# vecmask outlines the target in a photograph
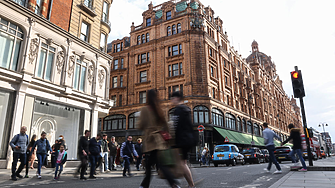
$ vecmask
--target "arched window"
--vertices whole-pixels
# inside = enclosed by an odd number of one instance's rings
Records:
[[[21,28],[14,24],[0,17],[0,42],[1,46],[0,51],[0,67],[12,70],[17,71],[19,56],[20,58],[20,50],[21,44],[23,40],[23,32]]]
[[[137,45],[141,44],[141,37],[140,34],[137,38]]]
[[[149,42],[150,39],[149,34],[148,32],[146,35],[146,42]]]
[[[172,25],[172,35],[176,34],[176,25]]]
[[[142,35],[142,44],[145,43],[146,39],[145,35],[143,33]]]
[[[237,129],[238,131],[242,131],[241,119],[238,117],[237,120]]]
[[[247,132],[252,134],[252,125],[250,121],[247,121]]]
[[[177,33],[181,33],[181,24],[179,22],[177,25]]]
[[[209,123],[209,111],[207,107],[203,106],[198,106],[193,109],[194,121],[194,123]]]
[[[212,124],[215,125],[222,127],[224,127],[224,120],[222,111],[218,109],[214,108],[213,107],[211,114],[212,112]]]
[[[175,119],[173,117],[175,108],[171,108],[173,109],[170,109],[168,113],[169,121],[173,121]]]
[[[169,25],[167,28],[167,36],[171,36],[171,27]]]
[[[254,123],[254,133],[256,136],[260,136],[259,131],[259,126],[258,125]]]
[[[128,129],[135,129],[137,128],[138,118],[139,116],[139,112],[135,112],[131,114],[130,114],[128,118]]]
[[[103,130],[105,131],[114,130],[122,130],[126,129],[126,116],[124,115],[112,115],[104,118]]]
[[[242,132],[246,132],[247,130],[246,126],[246,122],[243,118],[242,121]]]
[[[236,121],[235,116],[231,115],[233,114],[228,113],[227,112],[225,116],[226,120],[226,128],[236,130]]]

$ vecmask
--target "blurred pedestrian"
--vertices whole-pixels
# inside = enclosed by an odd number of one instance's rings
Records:
[[[36,150],[36,148],[33,152],[32,149],[32,148],[36,141],[37,136],[35,135],[33,135],[27,149],[27,154],[26,167],[25,178],[29,178],[29,174],[28,176],[29,171],[29,167],[32,169],[34,169],[34,167],[33,167],[36,155],[35,156]],[[29,165],[29,161],[31,163],[30,166]]]
[[[116,167],[116,159],[117,151],[119,147],[117,141],[116,143],[115,138],[113,135],[111,138],[111,142],[108,143],[108,145],[110,153],[109,169],[110,170],[116,170],[115,165]]]
[[[55,140],[55,143],[56,144],[52,145],[51,149],[52,147],[51,162],[51,167],[54,168],[55,168],[56,162],[56,154],[57,148],[56,150],[57,146],[55,145],[58,145],[58,140]]]
[[[140,170],[139,167],[142,161],[143,154],[142,153],[142,140],[143,139],[139,138],[138,137],[137,142],[135,145],[135,149],[139,157],[138,157],[136,161],[136,166],[138,172]]]
[[[18,176],[18,178],[24,178],[20,174],[23,169],[25,164],[26,164],[26,155],[27,147],[29,144],[29,139],[27,133],[26,135],[27,128],[24,126],[23,125],[20,129],[20,133],[14,136],[10,143],[11,148],[12,146],[13,153],[12,172],[11,179],[14,181],[16,181]],[[17,165],[17,163],[20,158],[20,165],[18,169],[16,169]]]
[[[210,161],[211,157],[210,152],[208,148],[206,148],[206,165],[209,166]]]
[[[92,133],[88,130],[85,130],[84,136],[81,136],[79,141],[78,148],[78,154],[81,161],[81,165],[79,166],[78,173],[80,170],[80,179],[82,180],[86,180],[85,174],[87,169],[88,160],[89,148],[89,142],[88,140],[91,134]]]
[[[123,142],[120,151],[120,155],[124,160],[124,166],[123,173],[123,177],[127,177],[126,173],[128,170],[128,177],[132,177],[133,175],[132,173],[131,175],[130,162],[132,159],[132,155],[136,156],[137,158],[139,157],[136,151],[133,143],[132,142],[132,136],[129,136],[128,134],[127,139],[124,143]]]
[[[56,160],[55,173],[54,180],[59,180],[60,178],[61,172],[63,171],[63,167],[67,160],[67,151],[65,151],[65,147],[64,145],[60,145],[60,149],[56,151]]]
[[[281,174],[282,172],[281,168],[277,161],[275,156],[274,153],[275,148],[273,138],[274,140],[274,137],[278,138],[281,142],[281,138],[273,131],[268,128],[268,124],[267,123],[263,123],[263,129],[264,127],[263,133],[264,143],[266,146],[267,151],[268,149],[269,155],[269,162],[268,167],[264,169],[265,171],[270,172],[272,165],[272,163],[274,163],[277,169],[274,173],[275,174]]]
[[[66,142],[63,135],[61,135],[59,136],[57,141],[58,141],[56,145],[55,146],[55,150],[58,151],[59,150],[61,145],[63,145],[65,149],[66,152],[68,149]]]
[[[99,140],[102,139],[102,135],[100,133],[95,137],[91,138],[89,141],[89,157],[91,166],[90,167],[90,174],[89,178],[92,179],[96,179],[96,177],[94,175],[96,171],[97,163],[99,162],[101,155],[100,157],[101,149],[101,144]]]
[[[298,171],[306,172],[307,171],[307,167],[305,163],[305,161],[302,155],[302,147],[301,143],[302,143],[300,132],[301,131],[299,128],[295,128],[293,124],[289,124],[288,127],[290,130],[290,136],[280,145],[283,145],[287,143],[288,141],[293,140],[293,147],[291,152],[290,153],[291,158],[293,163],[295,163],[293,167],[294,168],[299,168],[298,164],[295,157],[295,154],[297,154],[300,160],[303,167],[303,168]]]
[[[103,170],[107,172],[108,170],[109,172],[108,166],[109,168],[108,159],[109,161],[108,152],[109,154],[108,139],[107,141],[108,137],[107,134],[103,134],[103,138],[101,142],[102,150],[103,154],[102,152],[102,158],[104,162],[102,163],[101,164],[101,170],[103,173]]]
[[[142,182],[140,188],[147,188],[150,186],[151,172],[151,166],[156,163],[157,168],[161,170],[164,175],[169,183],[171,187],[179,187],[174,179],[173,174],[171,174],[169,170],[166,166],[162,165],[160,160],[158,160],[158,152],[161,150],[165,150],[169,147],[166,142],[161,135],[160,131],[169,132],[169,130],[166,119],[165,120],[164,114],[160,106],[160,103],[157,94],[156,90],[151,89],[147,93],[147,106],[142,108],[140,115],[139,129],[143,132],[143,153],[145,153],[145,165],[146,163],[145,172],[145,177]]]
[[[48,152],[52,152],[52,149],[49,142],[46,138],[46,132],[43,131],[41,134],[41,138],[35,142],[35,143],[32,148],[33,151],[37,145],[37,150],[36,152],[38,160],[38,168],[37,175],[38,179],[41,179],[41,169],[43,164],[46,159]]]
[[[191,112],[189,108],[185,105],[184,106],[183,101],[182,102],[183,97],[182,93],[178,92],[173,92],[172,95],[171,103],[176,106],[174,111],[173,118],[174,125],[175,129],[175,139],[176,147],[180,149],[181,153],[182,160],[182,164],[181,164],[184,172],[184,176],[186,180],[191,188],[195,187],[192,176],[191,172],[187,164],[188,157],[188,153],[191,149],[191,148],[197,144],[196,142],[196,138],[193,131],[193,124],[191,118]]]
[[[202,165],[205,165],[206,163],[206,158],[207,150],[205,149],[207,149],[205,146],[202,152],[201,157]]]

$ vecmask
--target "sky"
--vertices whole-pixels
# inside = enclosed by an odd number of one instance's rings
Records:
[[[285,92],[290,96],[293,95],[290,74],[296,65],[302,72],[306,95],[304,99],[308,127],[312,127],[321,132],[324,131],[318,125],[322,123],[329,124],[325,128],[326,132],[330,132],[334,144],[335,142],[335,76],[334,71],[335,65],[335,0],[329,0],[244,0],[201,0],[203,5],[212,7],[215,13],[215,17],[219,16],[223,21],[223,28],[227,31],[231,46],[241,54],[245,58],[251,53],[251,44],[254,39],[258,42],[260,51],[272,57],[277,69],[277,73],[282,81]],[[148,4],[152,1],[154,6],[167,1],[165,0],[114,0],[110,10],[110,18],[112,25],[112,30],[108,38],[108,42],[128,36],[130,31],[130,27],[133,21],[136,27],[142,23],[142,13],[148,9]]]

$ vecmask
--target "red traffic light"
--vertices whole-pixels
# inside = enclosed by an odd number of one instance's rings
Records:
[[[297,79],[299,76],[298,72],[294,71],[292,72],[291,73],[293,78]]]

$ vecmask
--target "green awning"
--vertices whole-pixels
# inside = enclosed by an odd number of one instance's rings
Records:
[[[239,140],[233,136],[230,132],[227,131],[229,130],[214,127],[215,130],[219,132],[217,133],[220,133],[224,140],[226,137],[227,137],[229,141],[229,143],[235,143],[240,144]]]
[[[242,135],[242,133],[232,131],[228,130],[227,131],[231,134],[236,138],[237,138],[240,144],[247,144],[247,145],[251,143],[251,138],[250,140],[246,138]]]

